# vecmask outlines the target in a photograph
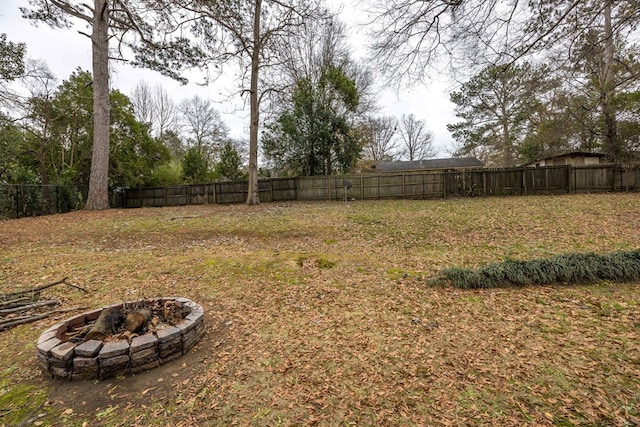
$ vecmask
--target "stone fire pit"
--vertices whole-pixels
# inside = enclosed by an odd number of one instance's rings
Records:
[[[180,357],[194,347],[204,332],[204,310],[201,306],[186,298],[159,298],[135,301],[111,306],[85,313],[54,325],[41,334],[37,344],[37,357],[42,369],[54,378],[73,380],[99,380],[120,375],[133,374],[156,368],[160,365]],[[85,340],[74,337],[74,333],[90,327],[104,310],[126,310],[131,307],[150,309],[172,307],[172,322],[158,321],[156,316],[154,325],[146,326],[141,334],[120,333],[101,341],[95,339]]]

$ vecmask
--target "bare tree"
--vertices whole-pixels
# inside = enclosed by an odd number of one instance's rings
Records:
[[[182,130],[186,137],[189,145],[198,149],[200,153],[204,155],[206,160],[210,161],[222,145],[228,138],[228,128],[222,120],[219,113],[213,106],[211,100],[201,98],[197,95],[189,99],[184,100],[179,107],[181,118]]]
[[[178,111],[176,105],[165,89],[159,84],[155,88],[153,94],[154,122],[154,128],[156,136],[163,138],[167,131],[176,129],[178,121]]]
[[[136,117],[141,122],[149,124],[151,133],[158,138],[163,138],[164,134],[169,130],[176,130],[177,124],[177,109],[175,104],[166,91],[159,83],[152,89],[145,81],[140,81],[133,90],[130,97]]]
[[[303,26],[295,28],[284,42],[280,49],[283,59],[277,73],[272,73],[281,78],[281,87],[293,89],[298,81],[302,79],[307,79],[316,86],[329,66],[333,66],[342,70],[346,76],[354,80],[358,90],[359,100],[355,116],[362,117],[376,111],[376,92],[373,72],[365,64],[355,61],[352,57],[352,52],[348,42],[347,26],[335,16],[328,16],[323,19],[310,22]],[[291,96],[291,91],[282,90],[283,100],[279,100],[280,105]]]
[[[460,71],[462,66],[472,75],[485,67],[495,65],[514,65],[523,59],[535,60],[554,52],[554,61],[547,62],[557,68],[571,64],[581,52],[580,45],[587,34],[595,30],[598,35],[595,45],[602,53],[602,69],[598,77],[602,92],[599,108],[606,128],[602,135],[604,152],[615,162],[622,148],[618,137],[617,124],[618,107],[615,101],[621,83],[626,84],[631,80],[637,82],[640,78],[640,72],[622,78],[620,70],[629,69],[629,62],[621,60],[618,49],[622,40],[637,40],[637,25],[640,18],[640,5],[637,0],[539,0],[526,2],[509,0],[370,0],[373,18],[371,51],[388,81],[399,85],[410,84],[427,78],[433,66],[445,63]]]
[[[625,38],[634,32],[640,15],[640,5],[634,0],[539,0],[526,2],[506,0],[427,0],[418,2],[411,0],[369,0],[369,13],[373,16],[371,30],[372,36],[371,51],[387,77],[409,83],[428,77],[431,66],[444,64],[470,66],[471,75],[488,65],[502,64],[512,62],[535,52],[546,51],[555,46],[562,45],[569,48],[564,52],[570,55],[572,46],[579,36],[595,26],[605,27],[608,14],[612,21],[609,30],[604,29],[602,43]]]
[[[175,0],[94,0],[92,5],[80,0],[29,0],[33,9],[21,8],[23,16],[34,21],[42,21],[53,27],[62,28],[71,28],[77,20],[91,27],[91,34],[83,34],[91,39],[92,55],[94,110],[94,134],[91,169],[88,196],[85,208],[95,210],[109,208],[108,191],[109,145],[109,63],[110,59],[109,40],[113,38],[117,47],[112,53],[116,59],[125,59],[125,52],[132,52],[134,58],[131,64],[155,69],[168,76],[183,81],[179,73],[186,67],[197,65],[202,53],[192,46],[188,39],[183,37],[181,31],[185,23],[190,21],[184,10],[178,11]]]
[[[416,119],[413,114],[405,115],[403,114],[400,120],[399,133],[400,138],[403,144],[402,150],[403,154],[409,161],[420,160],[437,156],[437,151],[433,145],[433,133],[426,129],[426,125],[425,121]]]
[[[153,126],[155,115],[153,97],[152,91],[149,85],[145,81],[140,81],[134,88],[130,96],[130,99],[133,106],[136,119],[141,122]]]
[[[395,117],[391,116],[384,116],[376,118],[370,117],[363,121],[361,125],[361,129],[364,145],[364,158],[371,161],[376,162],[391,161],[398,157],[397,148],[397,143],[394,138],[397,130],[397,121]]]

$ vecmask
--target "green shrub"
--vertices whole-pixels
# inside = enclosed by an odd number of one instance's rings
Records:
[[[468,289],[536,285],[542,285],[556,283],[571,283],[575,284],[594,283],[601,281],[622,282],[640,280],[640,249],[632,251],[622,251],[604,255],[589,253],[584,254],[576,253],[556,256],[548,259],[538,259],[527,261],[512,260],[491,264],[478,269],[464,269],[456,267],[443,270],[434,278],[429,281],[433,285],[449,285],[460,288]]]

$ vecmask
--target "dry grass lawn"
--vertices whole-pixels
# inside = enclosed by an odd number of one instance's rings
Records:
[[[145,297],[184,296],[205,306],[208,333],[191,353],[152,372],[107,381],[70,383],[51,380],[40,372],[35,359],[35,342],[42,331],[59,319],[52,318],[0,333],[0,425],[109,426],[301,426],[546,425],[631,426],[640,424],[640,295],[637,283],[601,283],[589,286],[558,285],[517,289],[469,290],[429,287],[426,280],[445,267],[471,267],[511,259],[525,260],[573,252],[609,252],[640,247],[640,193],[412,201],[300,203],[190,207],[84,212],[0,222],[0,291],[4,293],[68,277],[70,282],[91,290],[88,295],[62,284],[44,292],[68,307],[83,305],[92,308]]]

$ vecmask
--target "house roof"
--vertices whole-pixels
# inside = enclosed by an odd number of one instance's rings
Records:
[[[440,159],[430,159],[415,161],[405,161],[383,162],[370,165],[370,170],[378,172],[393,172],[410,171],[423,170],[446,169],[471,168],[483,167],[484,163],[475,158],[444,158]]]
[[[556,159],[568,157],[595,157],[602,158],[607,156],[601,153],[597,153],[582,151],[572,151],[574,152],[569,152],[557,155],[542,157],[528,163],[522,166],[526,166],[534,164],[538,162],[545,161],[553,159]]]

